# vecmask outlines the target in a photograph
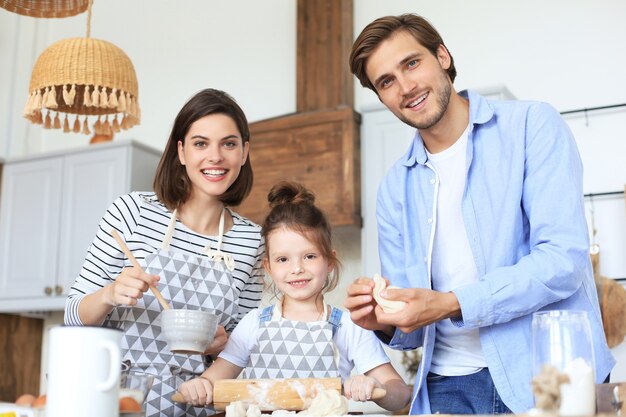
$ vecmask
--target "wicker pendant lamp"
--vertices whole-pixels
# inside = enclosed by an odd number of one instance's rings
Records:
[[[26,16],[42,18],[59,18],[73,16],[81,13],[88,9],[89,0],[0,0],[0,7],[15,13]]]
[[[114,132],[131,128],[140,122],[140,108],[138,102],[138,84],[133,64],[125,53],[118,47],[106,41],[90,38],[91,0],[88,7],[87,32],[86,38],[76,38],[64,39],[49,46],[38,58],[33,68],[29,89],[29,96],[23,115],[34,124],[42,124],[44,128],[63,129],[64,132],[91,134],[89,116],[94,123],[92,143],[112,139]]]

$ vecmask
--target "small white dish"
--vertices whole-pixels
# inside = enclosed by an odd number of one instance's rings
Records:
[[[161,312],[161,327],[163,335],[171,351],[175,353],[192,354],[202,354],[213,340],[217,329],[218,319],[216,315],[210,312],[200,310],[178,309],[169,309]]]

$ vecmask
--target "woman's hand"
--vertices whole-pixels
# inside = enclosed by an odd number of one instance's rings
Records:
[[[156,285],[160,279],[158,275],[150,275],[138,268],[132,267],[128,267],[123,269],[114,282],[108,286],[108,291],[106,301],[108,304],[113,306],[124,305],[133,306],[137,304],[137,300],[143,297],[143,294],[148,290],[151,285]]]
[[[344,383],[344,394],[346,398],[362,402],[371,400],[372,393],[374,388],[382,388],[382,385],[374,378],[364,375],[355,375],[347,379]]]
[[[212,392],[213,388],[212,384],[209,379],[201,376],[185,382],[179,386],[178,391],[184,398],[186,403],[201,407],[207,406],[213,402],[213,396]]]
[[[209,345],[205,351],[204,355],[216,356],[223,350],[228,340],[228,335],[225,330],[224,326],[218,325],[213,341]]]

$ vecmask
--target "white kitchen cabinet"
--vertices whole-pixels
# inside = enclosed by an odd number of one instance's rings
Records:
[[[401,122],[385,107],[381,105],[362,110],[361,138],[362,200],[361,206],[363,221],[361,240],[363,274],[370,277],[377,273],[381,273],[378,252],[378,242],[376,216],[376,198],[378,187],[384,176],[392,166],[407,150],[415,134],[415,129]]]
[[[151,190],[154,174],[161,152],[132,141],[121,140],[73,150],[12,159],[4,161],[0,194],[0,312],[42,311],[63,309],[66,296],[81,268],[88,247],[95,235],[100,218],[117,196],[135,190]]]

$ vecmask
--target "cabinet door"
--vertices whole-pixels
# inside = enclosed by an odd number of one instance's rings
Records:
[[[375,273],[380,273],[380,262],[378,254],[378,245],[376,215],[376,203],[377,191],[381,181],[389,169],[400,157],[406,153],[415,135],[415,129],[403,123],[385,108],[362,112],[361,150],[362,160],[362,210],[364,222],[362,232],[362,261],[364,274],[371,277]]]
[[[31,161],[10,163],[4,167],[0,213],[0,298],[24,298],[45,296],[47,290],[52,291],[57,269],[57,249],[60,219],[62,157],[55,157]]]
[[[78,275],[83,264],[85,256],[98,228],[99,221],[112,202],[119,196],[127,191],[128,171],[128,147],[123,147],[76,154],[64,157],[63,192],[63,198],[61,218],[62,231],[59,244],[58,294],[66,294]]]

